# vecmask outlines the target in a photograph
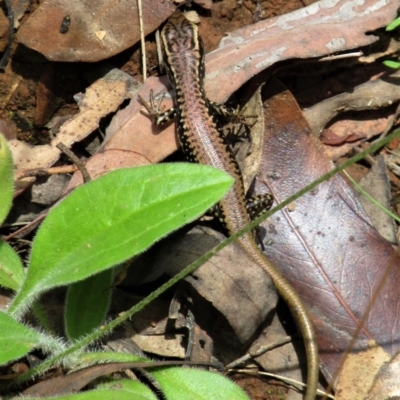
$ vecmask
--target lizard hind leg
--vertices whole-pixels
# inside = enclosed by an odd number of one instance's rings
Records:
[[[268,194],[263,194],[255,196],[246,199],[246,208],[249,216],[252,221],[267,211],[271,208],[273,203],[273,199],[272,195]]]

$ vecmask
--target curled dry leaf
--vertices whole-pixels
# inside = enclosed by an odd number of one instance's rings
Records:
[[[48,60],[55,61],[96,62],[110,57],[132,46],[140,40],[139,24],[136,2],[129,0],[112,1],[104,0],[45,0],[21,27],[17,35],[19,42],[30,48],[42,53]],[[143,3],[144,34],[152,32],[171,14],[176,7],[171,0],[164,1],[150,0]],[[68,15],[70,21],[67,31],[63,33],[60,30],[64,20]]]
[[[267,256],[292,284],[304,301],[312,316],[317,331],[322,369],[328,380],[332,378],[338,368],[353,335],[362,322],[362,328],[352,349],[367,349],[369,341],[374,340],[388,352],[394,354],[400,347],[400,320],[398,313],[400,298],[398,289],[400,282],[400,258],[391,245],[377,233],[351,189],[340,176],[336,176],[294,202],[291,206],[275,214],[262,225],[265,230],[265,244]],[[266,131],[260,179],[256,186],[258,191],[265,191],[265,183],[278,203],[287,198],[329,171],[332,167],[319,141],[311,134],[311,130],[290,93],[277,86],[269,89],[265,96],[276,94],[266,102]],[[365,321],[361,321],[372,300],[371,308]],[[375,299],[376,291],[383,279],[383,286]]]
[[[340,113],[351,111],[373,110],[386,107],[398,101],[400,97],[398,86],[399,88],[400,71],[394,71],[386,74],[377,79],[369,81],[356,87],[350,92],[346,92],[328,99],[324,101],[320,102],[304,111],[305,116],[313,131],[318,135],[327,123]],[[363,136],[368,138],[371,136]]]
[[[358,86],[350,93],[345,93],[332,97],[313,106],[304,111],[305,116],[314,132],[318,134],[327,123],[341,112],[351,111],[372,110],[389,106],[399,100],[398,81],[400,77],[400,71],[396,71],[385,75],[379,79],[367,82]]]
[[[44,126],[48,122],[55,111],[60,105],[62,99],[55,94],[55,87],[57,83],[55,72],[55,66],[49,63],[43,67],[42,71],[36,90],[36,105],[34,123],[35,126],[40,127]]]

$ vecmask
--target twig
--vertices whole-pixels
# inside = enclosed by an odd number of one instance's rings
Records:
[[[20,229],[14,232],[7,236],[3,236],[3,238],[1,238],[5,241],[8,241],[18,235],[20,235],[24,233],[26,231],[31,230],[39,224],[47,215],[47,213],[46,213],[39,216],[32,221],[30,222]]]
[[[365,54],[361,51],[357,51],[357,52],[346,53],[335,55],[331,55],[323,57],[318,60],[318,62],[325,61],[330,61],[340,59],[357,57],[361,57]]]
[[[281,339],[281,340],[274,343],[266,346],[262,346],[254,352],[250,352],[245,355],[226,365],[226,369],[229,370],[236,367],[241,364],[259,356],[270,350],[288,343],[292,341],[292,338],[289,336],[286,337]]]
[[[84,181],[86,183],[91,181],[91,178],[86,168],[82,162],[76,156],[71,150],[62,143],[58,143],[56,147],[60,149],[63,153],[69,157],[71,161],[75,164],[81,173]]]
[[[54,167],[46,168],[37,168],[29,169],[17,170],[14,176],[15,181],[28,177],[41,176],[53,175],[58,174],[66,174],[76,172],[78,169],[77,165],[65,165],[63,166]]]
[[[141,48],[142,58],[142,68],[143,82],[145,82],[147,78],[147,72],[146,55],[145,42],[143,26],[142,4],[141,0],[137,0],[138,10],[139,23],[140,33]]]

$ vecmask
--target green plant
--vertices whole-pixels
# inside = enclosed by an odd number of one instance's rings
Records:
[[[399,61],[391,60],[387,60],[383,61],[383,64],[388,67],[395,69],[399,69],[400,67],[400,56],[398,59]],[[386,31],[391,31],[398,28],[400,25],[400,17],[393,21],[386,27]]]
[[[55,365],[62,364],[69,368],[101,362],[144,362],[151,365],[150,360],[130,355],[114,353],[83,353],[87,345],[107,333],[124,320],[142,308],[163,291],[158,291],[112,322],[99,329],[107,313],[115,266],[143,251],[165,235],[198,217],[224,195],[234,180],[220,171],[204,166],[178,163],[117,170],[76,189],[51,211],[39,229],[33,243],[27,274],[16,252],[5,241],[0,241],[0,285],[15,290],[15,296],[7,312],[0,312],[0,364],[5,365],[25,355],[33,349],[39,348],[49,356],[39,367],[20,377],[15,381],[22,381]],[[219,398],[247,399],[246,395],[234,384],[220,375],[203,371],[174,368],[163,368],[151,372],[170,400],[191,397],[202,399],[209,398],[210,387],[219,392]],[[67,340],[51,334],[50,325],[36,300],[44,292],[61,285],[69,285],[66,303],[65,320]],[[61,398],[109,398],[113,394],[121,398],[156,399],[155,395],[143,384],[136,382],[120,382],[118,392],[112,384],[104,384],[93,391]],[[11,206],[13,188],[12,183],[12,159],[4,138],[0,134],[0,215],[3,221]],[[35,329],[18,322],[30,308],[44,325],[45,330]],[[178,280],[180,276],[169,281],[169,287]]]

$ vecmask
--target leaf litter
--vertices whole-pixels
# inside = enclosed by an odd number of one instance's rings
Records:
[[[397,74],[378,65],[379,75],[362,63],[366,47],[383,41],[382,35],[366,33],[382,28],[395,18],[397,6],[394,1],[383,2],[368,0],[363,2],[323,0],[288,14],[263,20],[230,33],[222,40],[219,48],[206,56],[206,91],[211,100],[224,101],[253,76],[265,70],[265,79],[273,73],[280,74],[285,82],[285,71],[276,66],[277,62],[296,58],[294,67],[285,65],[287,76],[294,76],[305,60],[310,63],[304,67],[314,71],[299,85],[308,103],[304,114],[311,128],[297,116],[304,133],[301,140],[285,125],[277,135],[266,131],[264,164],[262,164],[257,190],[266,191],[259,182],[263,179],[277,200],[282,200],[306,183],[329,169],[332,165],[322,155],[325,149],[332,160],[344,156],[366,140],[381,133],[394,113],[390,105],[399,100]],[[267,253],[293,283],[310,308],[318,333],[321,352],[321,368],[327,379],[332,378],[339,367],[350,338],[373,294],[373,288],[386,265],[398,262],[390,246],[375,232],[354,195],[341,178],[334,178],[334,184],[329,183],[296,202],[293,209],[275,215],[261,227]],[[116,113],[106,128],[106,139],[96,154],[88,159],[86,166],[93,178],[117,167],[159,162],[178,149],[173,125],[161,130],[152,127],[149,120],[141,114],[136,98],[138,91],[146,99],[151,88],[157,94],[170,88],[165,78],[150,77],[140,88],[134,79],[118,70],[112,70],[87,88],[84,95],[76,96],[80,111],[65,122],[50,143],[33,147],[16,138],[10,141],[17,170],[50,167],[60,159],[60,152],[55,146],[59,141],[70,146],[83,140],[96,130],[104,117]],[[108,58],[133,45],[137,39],[130,31],[127,36],[116,30],[117,45],[111,28],[101,21],[108,5],[99,3],[94,16],[89,14],[85,1],[76,9],[61,2],[45,1],[21,26],[18,35],[20,42],[46,56],[49,60],[66,61],[95,61]],[[214,264],[210,271],[188,280],[196,292],[213,304],[228,321],[236,335],[245,343],[261,327],[266,315],[265,300],[253,319],[246,320],[247,308],[238,309],[223,301],[232,296],[240,303],[240,296],[248,297],[254,306],[260,295],[265,295],[268,283],[258,289],[243,283],[236,287],[239,277],[233,277],[231,293],[213,285],[206,278],[216,270]],[[396,268],[392,268],[384,292],[393,293],[390,301],[384,296],[377,300],[356,343],[356,349],[364,348],[372,338],[393,355],[397,350],[390,325],[398,323],[396,308],[398,297]],[[317,85],[342,76],[347,79],[362,68],[363,79],[347,82],[336,96]],[[379,118],[353,120],[347,110],[377,110]],[[322,63],[313,59],[354,51],[345,65],[327,60]],[[65,15],[71,15],[71,24],[67,32],[55,35],[47,34],[48,42],[39,40],[45,33],[58,31]],[[223,284],[231,281],[232,268],[226,267],[214,281]],[[172,8],[166,8],[155,21],[147,25],[151,31],[167,18]],[[291,100],[280,107],[291,115],[283,118],[291,123],[294,104]],[[267,115],[280,102],[279,98],[263,105]],[[80,184],[82,180],[77,172],[69,184],[67,191]],[[127,18],[130,14],[114,8],[112,18]],[[324,150],[310,132],[323,133]],[[368,63],[375,64],[380,52],[369,54]],[[311,90],[322,97],[312,104]],[[277,112],[267,120],[278,124]],[[207,340],[217,343],[218,338],[208,336]],[[165,106],[173,104],[168,95]],[[264,332],[259,338],[264,346]],[[79,43],[77,34],[85,38]],[[49,22],[43,27],[44,16]],[[306,86],[307,79],[315,84]],[[266,366],[260,357],[257,362]],[[28,186],[21,183],[22,191]],[[214,351],[222,352],[223,346]]]

